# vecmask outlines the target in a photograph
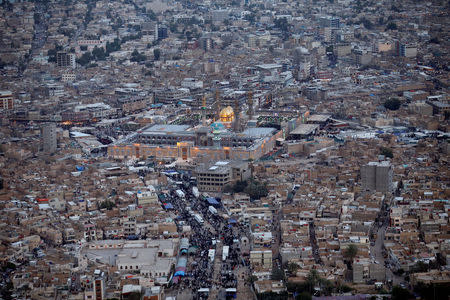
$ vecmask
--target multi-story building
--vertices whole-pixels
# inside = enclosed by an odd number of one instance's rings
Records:
[[[168,88],[170,89],[160,89],[155,91],[155,97],[154,95],[155,103],[176,104],[179,100],[185,97],[189,96],[189,90],[187,89],[182,88],[178,89],[172,88]]]
[[[123,98],[118,100],[119,104],[119,108],[123,111],[122,112],[126,114],[135,112],[146,108],[148,104],[149,101],[144,97],[129,97],[127,98]]]
[[[221,192],[224,186],[234,181],[240,180],[242,181],[250,178],[251,174],[249,167],[247,162],[237,162],[223,161],[219,161],[212,165],[203,165],[196,168],[195,173],[197,177],[197,186],[200,191]]]
[[[186,160],[196,158],[203,159],[207,161],[230,160],[240,160],[257,159],[273,149],[276,143],[276,139],[281,137],[282,132],[272,128],[250,128],[238,133],[225,130],[221,123],[213,123],[213,130],[205,127],[197,128],[192,128],[187,125],[151,125],[113,144],[108,147],[108,155],[117,158],[144,158],[152,156],[158,159],[179,159]]]
[[[400,46],[400,56],[406,57],[408,58],[412,58],[417,56],[417,46],[414,45],[402,44]]]
[[[52,123],[48,123],[50,124],[45,124],[42,129],[42,141],[43,151],[47,153],[52,153],[56,151],[57,147],[56,124]]]
[[[340,26],[340,19],[336,17],[328,16],[324,16],[319,19],[319,22],[320,26],[324,27],[339,28]]]
[[[75,81],[76,77],[75,73],[73,73],[65,72],[67,73],[63,73],[61,79],[64,82],[71,82]]]
[[[9,110],[13,109],[14,107],[14,100],[13,95],[11,91],[0,91],[0,109]]]
[[[68,67],[75,68],[76,64],[75,63],[75,54],[71,53],[63,52],[58,52],[56,57],[57,59],[57,66],[60,67]]]
[[[253,268],[258,266],[262,267],[266,269],[271,269],[272,265],[272,250],[268,249],[260,248],[261,249],[257,249],[250,251],[250,262]]]
[[[367,190],[383,192],[387,192],[391,191],[393,187],[392,184],[393,172],[392,167],[389,161],[384,161],[380,162],[370,162],[366,165],[361,167],[361,173],[362,185],[363,189]]]
[[[105,296],[105,280],[103,277],[99,277],[94,280],[94,285],[93,290],[94,288],[94,300],[103,300]]]

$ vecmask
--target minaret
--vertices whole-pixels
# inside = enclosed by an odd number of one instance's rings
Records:
[[[204,95],[202,99],[202,125],[205,126],[206,126],[206,96]]]
[[[235,132],[239,132],[240,130],[240,115],[239,104],[239,100],[240,99],[236,98],[234,104],[234,111],[235,117],[234,124],[234,128],[233,128]]]
[[[216,90],[215,93],[215,110],[216,110],[215,112],[216,120],[220,120],[220,115],[221,107],[219,94],[219,90]]]
[[[250,120],[252,119],[254,114],[253,103],[253,95],[252,91],[249,91],[248,94],[248,102],[247,100],[248,108],[248,119]]]

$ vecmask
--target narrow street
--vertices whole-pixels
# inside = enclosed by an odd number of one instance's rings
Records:
[[[223,247],[222,243],[218,243],[217,245],[216,243],[216,254],[213,263],[213,285],[210,292],[208,299],[212,300],[217,298],[219,294],[220,282],[220,272],[222,264],[221,259],[222,255]]]
[[[315,262],[322,265],[323,263],[321,260],[319,253],[319,249],[317,243],[316,237],[315,236],[315,232],[314,221],[311,221],[309,224],[310,242],[313,251],[313,255],[315,259]]]

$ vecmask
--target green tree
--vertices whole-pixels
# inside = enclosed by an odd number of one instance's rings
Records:
[[[385,147],[381,147],[380,150],[380,154],[392,159],[393,157],[393,153],[392,149]]]
[[[320,277],[317,271],[317,270],[312,269],[307,276],[306,281],[305,281],[307,285],[307,289],[311,294],[318,283],[319,283],[321,278]]]
[[[250,24],[254,24],[254,23],[256,19],[256,15],[253,13],[245,15],[244,19],[250,22]]]
[[[300,268],[298,264],[290,262],[290,263],[287,264],[287,269],[290,274],[295,274],[299,268]]]
[[[386,31],[391,30],[397,30],[398,28],[396,23],[392,22],[390,22],[386,27]]]
[[[394,300],[407,300],[412,298],[412,296],[408,290],[399,286],[395,286],[392,288],[391,295],[391,299]]]
[[[275,27],[279,28],[281,31],[286,32],[288,31],[289,27],[289,25],[287,20],[284,16],[283,18],[279,18],[274,20]]]
[[[303,292],[299,294],[298,294],[295,299],[298,300],[311,300],[312,298],[311,294],[307,292]]]
[[[412,266],[411,273],[416,273],[427,272],[429,268],[429,265],[421,261],[419,261],[413,267]]]
[[[364,17],[360,19],[360,23],[362,23],[365,28],[369,30],[371,30],[373,27],[373,23],[369,20],[366,18]]]
[[[94,58],[91,53],[92,52],[86,51],[81,57],[77,59],[77,63],[78,63],[83,66],[85,66],[89,64]]]
[[[274,280],[278,280],[276,281],[284,280],[285,278],[285,276],[284,271],[279,268],[275,268],[272,270],[271,279]]]
[[[349,244],[345,250],[344,249],[343,255],[348,261],[353,262],[353,260],[356,256],[358,252],[358,249],[356,245],[354,244]]]
[[[154,60],[157,61],[160,59],[161,52],[160,49],[156,48],[158,49],[155,49],[153,50]]]
[[[99,60],[105,60],[106,58],[106,54],[103,48],[103,47],[98,48],[96,45],[92,52],[92,56],[96,59],[95,60],[101,61]]]
[[[401,104],[400,100],[396,98],[391,98],[387,100],[386,100],[384,104],[384,106],[386,109],[393,110],[398,110],[400,108],[400,104]]]
[[[256,282],[258,279],[258,277],[254,275],[250,275],[247,280],[250,285],[253,285],[255,281]]]
[[[116,206],[114,202],[107,200],[101,203],[99,208],[101,209],[105,209],[106,208],[107,210],[111,210],[112,208]]]
[[[246,188],[245,188],[244,192],[249,195],[251,199],[259,199],[268,195],[268,189],[265,183],[261,183],[252,179],[248,182],[248,184]]]
[[[130,60],[130,61],[137,62],[145,61],[146,60],[146,56],[140,53],[135,49],[132,53]]]
[[[430,39],[429,42],[429,43],[440,44],[440,39],[439,41],[438,37],[434,37]]]
[[[111,53],[120,50],[121,46],[120,40],[117,38],[115,38],[113,42],[107,42],[106,45],[106,54],[107,56]]]
[[[233,192],[235,193],[239,193],[244,192],[244,191],[248,184],[247,181],[241,181],[239,180],[234,184],[233,188]]]
[[[49,49],[47,53],[48,58],[48,62],[55,62],[56,64],[56,56],[58,51],[62,51],[63,49],[63,47],[57,44],[56,43],[53,49]]]

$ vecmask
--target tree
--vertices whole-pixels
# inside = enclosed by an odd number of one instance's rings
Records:
[[[78,63],[83,66],[85,66],[89,64],[94,58],[91,53],[92,52],[86,51],[81,57],[77,59],[77,63]]]
[[[253,285],[255,281],[256,282],[258,279],[258,277],[254,275],[250,275],[247,280],[250,285]]]
[[[255,180],[251,179],[248,183],[247,187],[245,188],[244,192],[249,195],[251,199],[259,199],[268,195],[268,191],[267,187],[265,183],[261,183]]]
[[[440,44],[440,40],[436,37],[434,37],[430,39],[429,42],[429,43]]]
[[[364,17],[361,19],[360,20],[360,21],[366,29],[371,30],[373,27],[373,25],[371,21]]]
[[[393,153],[392,149],[385,147],[381,147],[380,150],[380,154],[392,159],[393,157]]]
[[[104,209],[106,208],[107,210],[111,210],[112,208],[116,206],[114,202],[107,200],[103,202],[100,205],[100,209]]]
[[[146,56],[140,53],[135,49],[132,53],[130,60],[130,61],[137,62],[145,61],[146,60]]]
[[[112,43],[108,42],[106,44],[106,54],[107,56],[111,53],[120,50],[121,46],[120,40],[117,38],[116,37]]]
[[[62,51],[63,49],[63,47],[57,44],[55,44],[54,48],[49,50],[48,50],[47,54],[49,58],[48,57],[48,62],[55,62],[56,64],[56,56],[58,51]]]
[[[358,252],[358,249],[356,245],[354,244],[349,244],[345,250],[344,251],[343,255],[348,261],[353,262],[353,260],[356,256]]]
[[[312,293],[315,287],[320,281],[321,278],[320,277],[317,271],[318,270],[312,270],[310,271],[306,278],[306,282],[308,289],[308,291]]]
[[[295,263],[294,263],[291,262],[287,264],[287,269],[290,274],[295,274],[299,268],[299,265]]]
[[[155,49],[153,50],[154,60],[157,61],[160,59],[161,52],[160,49],[156,48],[158,49]]]
[[[240,193],[244,191],[248,184],[247,185],[247,181],[242,181],[238,180],[234,185],[233,188],[233,192],[236,193]]]
[[[92,54],[96,61],[97,60],[105,60],[106,58],[106,54],[103,48],[103,47],[98,48],[96,45],[92,52]]]
[[[386,26],[386,31],[391,30],[397,30],[398,28],[396,24],[397,23],[391,22]]]
[[[285,279],[285,274],[283,270],[279,268],[276,268],[272,270],[271,276],[271,280],[281,281]]]
[[[399,286],[394,286],[391,292],[391,299],[394,300],[404,300],[411,299],[412,296],[408,290]]]
[[[441,299],[446,299],[448,298],[444,295],[450,295],[450,285],[449,285],[445,283],[434,283],[426,284],[422,282],[418,282],[414,287],[414,292],[420,295],[421,299],[430,300]],[[443,297],[438,297],[441,295]]]
[[[295,299],[298,300],[311,300],[312,298],[311,294],[310,294],[307,292],[303,292],[299,294],[298,294]]]
[[[223,191],[225,193],[233,193],[233,185],[227,184],[229,185],[224,186]]]
[[[253,24],[255,22],[256,16],[254,13],[249,14],[245,15],[244,19],[250,22],[250,24]]]
[[[394,110],[392,111],[397,110],[400,108],[400,104],[401,104],[400,100],[396,98],[391,98],[387,100],[386,100],[384,104],[385,109]]]
[[[275,27],[279,28],[281,31],[286,32],[288,31],[289,25],[287,20],[284,16],[283,18],[279,18],[274,20]]]
[[[429,268],[429,265],[421,261],[418,261],[412,268],[411,273],[416,273],[427,272]]]
[[[284,271],[279,268],[275,268],[272,270],[271,279],[274,280],[278,280],[276,281],[284,280],[285,278],[285,276]]]

